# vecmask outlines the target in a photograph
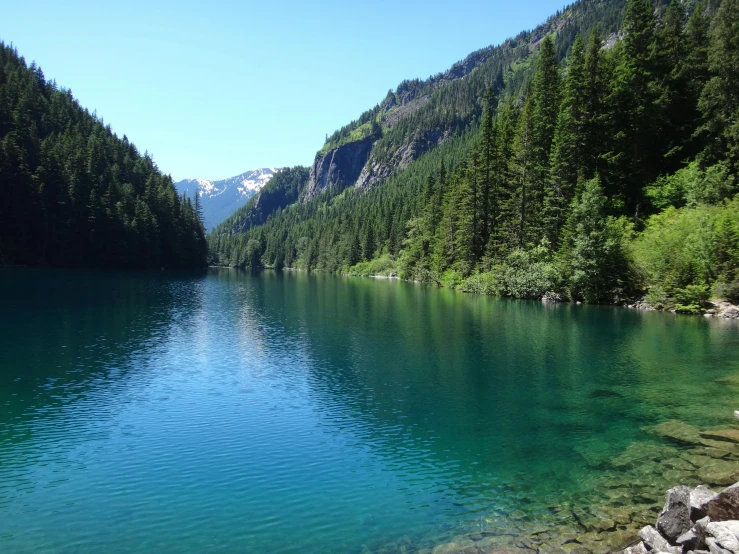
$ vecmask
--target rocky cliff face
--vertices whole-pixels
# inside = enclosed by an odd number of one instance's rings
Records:
[[[303,201],[307,201],[317,196],[328,189],[342,189],[354,185],[368,159],[372,146],[372,139],[368,138],[363,140],[346,144],[322,154],[318,152],[311,170]]]
[[[447,140],[450,135],[449,131],[445,133],[436,130],[423,133],[417,133],[409,144],[399,146],[392,154],[388,161],[380,162],[371,154],[356,181],[355,187],[356,191],[366,191],[385,180],[395,171],[403,170],[413,161],[426,152]]]

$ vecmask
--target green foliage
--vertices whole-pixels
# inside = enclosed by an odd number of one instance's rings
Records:
[[[495,273],[491,272],[475,273],[463,281],[458,285],[458,289],[465,292],[495,296],[500,295],[504,292],[497,280]]]
[[[648,304],[655,309],[662,310],[671,307],[673,303],[662,286],[653,286],[649,288],[644,300]]]
[[[684,306],[695,304],[702,305],[713,285],[717,284],[716,294],[733,299],[736,294],[735,283],[739,274],[739,198],[734,199],[719,206],[698,206],[694,208],[685,207],[678,209],[671,207],[649,219],[645,230],[635,241],[633,247],[636,262],[642,269],[650,284],[658,284],[663,288],[667,297]]]
[[[300,195],[308,173],[302,168],[295,175],[293,190],[251,218],[259,200],[209,236],[212,259],[248,266],[247,245],[260,244],[260,263],[274,267],[285,266],[365,274],[390,266],[372,260],[392,260],[401,278],[430,282],[467,291],[536,299],[549,292],[593,303],[616,302],[647,289],[648,301],[667,308],[701,306],[697,288],[739,282],[739,229],[734,137],[738,132],[734,92],[739,89],[739,79],[735,71],[735,0],[711,3],[711,11],[691,3],[638,0],[603,2],[580,0],[531,33],[522,33],[499,47],[481,50],[443,75],[403,83],[382,102],[327,140],[327,148],[372,134],[374,140],[368,167],[385,167],[391,176],[371,190],[330,192],[304,203]],[[605,50],[597,25],[605,35],[621,28],[623,38]],[[405,147],[418,157],[406,167],[397,155]],[[578,36],[589,36],[586,46]]]
[[[184,268],[203,267],[206,262],[206,245],[197,196],[194,204],[188,199],[178,197],[170,177],[161,173],[148,153],[142,155],[126,137],[120,138],[98,118],[81,107],[71,94],[45,79],[43,72],[33,63],[29,68],[16,50],[0,42],[0,218],[0,264],[11,263],[35,265],[135,268]]]
[[[396,263],[391,256],[387,255],[387,254],[379,258],[361,262],[349,268],[346,273],[351,276],[389,276],[398,273],[398,268]]]
[[[726,299],[735,304],[739,304],[739,280],[734,280],[729,282],[723,283],[718,283],[715,288],[715,296]]]
[[[502,295],[524,299],[539,299],[548,292],[558,289],[560,281],[560,273],[554,262],[550,246],[545,239],[541,244],[529,250],[518,249],[511,251],[505,259],[505,263],[495,266],[492,271],[498,290]]]
[[[674,295],[676,302],[675,308],[678,313],[700,313],[710,296],[710,287],[707,285],[688,285],[684,288],[675,290]]]
[[[627,274],[629,264],[622,248],[623,238],[623,227],[612,217],[605,216],[606,200],[597,177],[586,183],[581,196],[572,209],[570,225],[572,229],[568,244],[569,254],[570,295],[575,298],[580,298],[589,303],[598,303],[611,301],[618,298]]]
[[[459,272],[453,269],[449,269],[444,272],[441,276],[439,282],[441,286],[446,288],[455,289],[459,287],[465,280],[464,276]]]
[[[652,184],[646,187],[646,195],[654,207],[662,209],[670,206],[679,207],[685,206],[694,207],[700,204],[718,204],[723,200],[732,197],[737,191],[736,178],[730,174],[727,167],[723,164],[718,164],[702,169],[696,160],[673,174],[660,177]]]

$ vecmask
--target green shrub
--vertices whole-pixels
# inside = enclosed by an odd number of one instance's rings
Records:
[[[714,225],[719,208],[703,206],[696,208],[688,208],[676,209],[671,207],[648,220],[645,229],[633,244],[633,253],[636,263],[651,284],[661,286],[666,290],[683,288],[688,285],[709,282],[714,272],[714,266],[716,259]]]
[[[369,261],[362,261],[349,268],[347,272],[349,276],[364,276],[385,275],[389,275],[393,273],[397,273],[396,264],[394,260],[387,254],[383,256]]]
[[[460,283],[458,287],[461,291],[479,294],[492,295],[500,295],[502,291],[494,273],[492,272],[488,272],[484,273],[479,273],[472,275]]]
[[[725,299],[735,304],[739,303],[739,280],[734,280],[727,283],[720,283],[716,285],[715,290],[715,294],[718,298]]]
[[[441,276],[440,282],[441,286],[448,288],[457,288],[464,279],[463,275],[459,272],[454,270],[446,270]]]
[[[664,289],[660,286],[651,286],[649,289],[645,297],[645,302],[655,309],[662,310],[670,307],[673,305]]]
[[[693,314],[700,314],[703,310],[701,306],[697,304],[676,304],[675,309],[676,313]]]
[[[558,289],[561,278],[557,268],[553,261],[549,245],[545,240],[542,244],[530,250],[514,250],[506,257],[505,264],[495,266],[492,271],[500,293],[511,297],[526,299],[541,298],[547,292]]]
[[[684,288],[675,290],[673,295],[678,305],[692,305],[703,306],[708,301],[710,294],[710,288],[706,285],[689,285]]]
[[[736,181],[725,165],[719,164],[709,167],[705,171],[701,169],[696,161],[671,175],[661,177],[652,184],[646,187],[646,194],[654,207],[661,209],[671,206],[676,207],[695,207],[701,204],[719,204],[725,199],[731,197],[736,191]]]

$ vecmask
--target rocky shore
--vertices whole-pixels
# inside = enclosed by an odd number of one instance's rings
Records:
[[[686,486],[677,486],[667,492],[665,504],[656,521],[655,526],[645,526],[639,533],[639,542],[623,550],[623,554],[646,554],[650,552],[673,554],[739,554],[739,482],[717,493],[702,485],[692,489]]]
[[[482,518],[475,529],[452,529],[436,540],[407,537],[366,550],[386,554],[406,553],[429,554],[609,554],[682,553],[739,554],[739,425],[699,428],[677,420],[668,420],[660,424],[644,427],[646,440],[632,443],[618,456],[596,456],[584,448],[583,455],[593,474],[583,486],[584,492],[555,495],[545,513],[527,513],[524,505],[520,511]]]
[[[739,307],[725,300],[713,299],[709,304],[709,306],[702,315],[706,317],[714,317],[726,319],[739,319]],[[625,307],[633,309],[652,311],[657,311],[657,309],[647,303],[643,298],[633,303],[624,305]],[[673,309],[667,311],[676,312]],[[544,297],[541,301],[546,301]]]

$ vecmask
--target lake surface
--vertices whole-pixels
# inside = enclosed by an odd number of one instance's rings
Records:
[[[737,389],[714,381],[739,372],[739,326],[695,317],[619,309],[491,299],[394,281],[269,272],[254,276],[232,270],[214,270],[202,275],[152,274],[0,269],[0,552],[360,552],[436,543],[457,533],[503,528],[516,518],[537,522],[563,501],[574,504],[610,472],[599,462],[621,455],[633,442],[651,440],[643,428],[674,418],[699,426],[727,423],[737,405]]]

